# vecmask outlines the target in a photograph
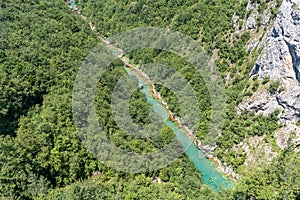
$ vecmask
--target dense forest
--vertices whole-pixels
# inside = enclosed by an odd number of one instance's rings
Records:
[[[215,48],[219,57],[215,62],[223,78],[230,71],[232,82],[226,85],[226,116],[222,134],[217,142],[217,148],[213,153],[223,162],[230,164],[242,177],[234,188],[217,192],[213,191],[201,182],[201,178],[192,162],[185,154],[168,166],[159,170],[140,173],[126,173],[115,170],[98,161],[85,147],[79,139],[72,115],[72,91],[75,78],[81,64],[92,50],[102,42],[84,20],[65,5],[64,0],[2,0],[0,15],[1,26],[0,39],[0,187],[0,198],[9,199],[173,199],[300,199],[300,160],[292,145],[283,151],[269,165],[260,165],[245,169],[243,165],[246,155],[238,155],[229,149],[249,136],[266,135],[266,141],[274,145],[274,132],[280,126],[277,122],[278,111],[268,116],[245,113],[237,114],[236,105],[242,101],[243,97],[248,96],[264,83],[256,78],[248,80],[248,75],[260,50],[256,49],[250,54],[244,47],[250,36],[248,32],[235,36],[234,42],[228,42],[233,33],[232,15],[247,16],[246,6],[248,1],[234,0],[230,1],[218,0],[185,1],[179,0],[172,1],[164,0],[152,1],[148,0],[138,1],[100,1],[78,0],[76,3],[81,12],[91,20],[100,34],[107,37],[132,28],[154,26],[179,31],[196,40],[212,55]],[[156,135],[149,138],[135,138],[127,134],[118,127],[114,121],[110,104],[112,92],[118,80],[125,72],[122,62],[116,60],[109,68],[97,86],[96,106],[99,124],[101,124],[110,140],[118,147],[140,153],[144,153],[158,149],[169,143],[174,137],[172,130],[165,125]],[[211,105],[203,79],[183,60],[172,53],[150,49],[133,51],[127,55],[131,62],[139,65],[152,62],[172,66],[188,80],[197,92],[201,121],[196,135],[199,139],[203,139],[208,128]],[[137,90],[131,97],[130,106],[130,115],[137,124],[149,124],[149,106],[142,91]],[[159,91],[175,113],[180,116],[180,107],[176,98],[172,92],[163,86],[157,85]],[[259,0],[262,7],[269,0]]]

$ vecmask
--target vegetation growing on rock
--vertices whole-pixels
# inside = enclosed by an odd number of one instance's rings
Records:
[[[230,165],[242,175],[241,180],[234,189],[215,193],[202,184],[197,172],[191,161],[184,155],[170,166],[157,171],[133,174],[116,171],[95,160],[80,142],[72,117],[71,94],[76,74],[80,65],[89,52],[100,42],[84,21],[67,7],[62,0],[45,1],[31,0],[3,0],[1,4],[0,67],[0,134],[0,198],[15,199],[191,199],[244,199],[254,198],[262,199],[299,198],[299,171],[300,167],[298,154],[291,151],[292,145],[283,151],[271,164],[245,171],[242,165],[246,156],[231,151],[232,146],[241,142],[244,138],[259,135],[268,135],[271,141],[273,132],[279,128],[277,112],[267,116],[244,113],[238,115],[236,107],[244,97],[249,86],[254,93],[260,85],[258,81],[249,84],[248,76],[256,58],[255,51],[250,56],[244,47],[250,36],[248,32],[235,36],[231,18],[235,14],[243,18],[246,14],[247,1],[202,0],[198,1],[129,1],[111,2],[78,0],[78,8],[94,22],[98,30],[106,37],[134,27],[147,26],[167,27],[181,32],[200,42],[211,55],[217,49],[216,64],[222,76],[229,77],[230,81],[226,86],[227,104],[225,125],[217,143],[218,147],[214,153],[222,161]],[[166,144],[174,137],[171,130],[165,127],[154,138],[140,139],[132,138],[118,128],[113,119],[109,99],[118,77],[125,73],[120,62],[117,61],[110,66],[108,71],[98,85],[96,104],[99,121],[103,126],[112,141],[121,148],[143,153],[157,149]],[[200,100],[201,109],[198,135],[200,139],[204,138],[210,118],[210,103],[204,81],[183,60],[168,52],[153,50],[134,51],[127,56],[135,63],[154,62],[172,65],[186,77],[194,87]],[[137,91],[132,97],[130,114],[135,117],[136,122],[142,124],[149,123],[147,116],[150,109],[141,92]],[[179,105],[172,92],[163,87],[158,87],[173,111],[180,113]],[[262,10],[267,1],[259,1]],[[163,183],[152,182],[158,176]],[[271,92],[278,88],[270,83]]]

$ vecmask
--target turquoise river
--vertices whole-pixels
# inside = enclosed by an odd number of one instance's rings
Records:
[[[216,165],[213,161],[209,160],[201,150],[197,148],[192,139],[188,137],[184,130],[180,128],[173,122],[169,120],[167,110],[163,107],[159,101],[152,97],[151,88],[136,71],[126,67],[125,69],[130,76],[134,75],[138,80],[139,84],[143,86],[141,90],[146,96],[148,103],[152,105],[154,112],[158,114],[163,119],[165,124],[171,128],[175,134],[178,141],[180,141],[186,150],[186,153],[197,169],[202,182],[215,191],[218,191],[224,189],[233,187],[234,185],[233,181],[218,170]]]
[[[153,106],[154,112],[158,114],[164,121],[164,123],[172,129],[176,136],[176,139],[181,142],[183,146],[186,150],[186,153],[191,161],[193,162],[199,173],[200,178],[202,183],[206,185],[215,191],[217,191],[228,188],[234,187],[233,181],[228,177],[218,170],[216,165],[213,161],[209,160],[201,150],[197,148],[192,139],[188,136],[186,132],[173,122],[169,120],[168,116],[168,112],[164,106],[156,99],[152,97],[151,89],[151,85],[147,83],[143,79],[143,78],[137,71],[132,69],[134,67],[128,63],[120,56],[120,58],[124,64],[131,67],[125,67],[125,69],[129,75],[138,78],[139,84],[143,85],[142,90],[146,96],[147,102]],[[96,32],[94,25],[84,16],[81,13],[76,7],[74,0],[72,0],[69,6],[71,8],[76,8],[73,10],[85,20],[89,25],[92,31]],[[122,50],[116,47],[111,44],[106,40],[97,32],[98,37],[105,43],[107,47],[113,50],[114,54],[117,52],[122,52]]]

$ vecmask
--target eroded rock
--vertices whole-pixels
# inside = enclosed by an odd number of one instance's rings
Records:
[[[269,162],[278,155],[278,153],[272,150],[272,148],[271,144],[265,142],[263,136],[256,136],[248,138],[247,138],[242,142],[238,144],[233,147],[233,150],[240,153],[242,152],[246,153],[246,159],[244,165],[247,166],[251,166],[259,164],[263,164],[267,162]]]
[[[288,146],[292,144],[299,144],[300,142],[300,127],[297,126],[292,124],[288,124],[288,125],[283,127],[276,131],[274,135],[276,139],[276,143],[281,150],[282,150],[288,147]],[[300,152],[300,149],[297,150]]]
[[[270,28],[267,35],[268,35],[266,44],[262,53],[256,62],[250,74],[250,77],[258,75],[259,80],[269,76],[271,81],[280,81],[283,91],[272,94],[266,90],[255,92],[252,97],[245,100],[239,107],[242,110],[253,111],[256,113],[261,113],[268,115],[276,109],[281,109],[282,111],[280,118],[284,124],[295,123],[300,119],[300,55],[300,12],[299,1],[293,1],[283,0],[283,2],[274,23],[274,27]]]

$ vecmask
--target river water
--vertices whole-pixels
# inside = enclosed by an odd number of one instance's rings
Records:
[[[184,147],[189,158],[194,164],[198,171],[201,179],[201,182],[211,188],[212,190],[217,191],[224,189],[233,187],[234,185],[233,181],[228,177],[221,173],[217,168],[216,164],[207,158],[204,153],[195,146],[192,139],[186,135],[186,133],[173,122],[169,120],[167,110],[162,106],[160,102],[152,97],[151,92],[151,86],[146,83],[140,76],[136,71],[126,68],[127,73],[132,77],[132,75],[139,80],[139,85],[143,85],[142,91],[146,96],[148,103],[152,105],[154,112],[158,114],[164,121],[164,123],[172,129],[176,136],[176,139],[181,142]]]
[[[186,150],[186,153],[191,161],[193,162],[199,173],[200,178],[202,183],[205,184],[213,190],[218,191],[224,189],[233,187],[234,185],[233,181],[218,170],[216,164],[208,159],[202,151],[197,148],[194,144],[192,138],[188,137],[184,130],[180,128],[173,122],[169,120],[167,110],[162,106],[160,102],[152,97],[151,92],[151,86],[147,84],[139,74],[135,71],[131,69],[126,67],[125,69],[127,73],[131,76],[135,76],[138,80],[140,85],[143,85],[142,91],[146,96],[147,100],[153,107],[154,112],[158,114],[163,120],[165,124],[171,128],[175,134],[177,140],[181,142],[183,146]],[[99,36],[102,41],[109,47],[115,49],[117,48],[111,45],[101,37]],[[72,9],[75,4],[75,0],[72,0],[70,6]],[[86,21],[86,16],[85,18],[82,14],[81,17]],[[90,26],[92,30],[95,30],[93,26]],[[118,48],[117,51],[121,51]]]

